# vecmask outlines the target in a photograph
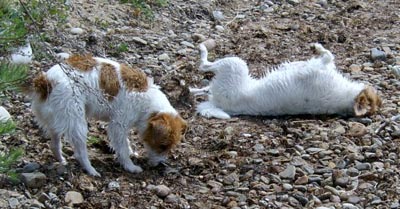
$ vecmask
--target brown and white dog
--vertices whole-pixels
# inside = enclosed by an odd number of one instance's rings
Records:
[[[86,141],[88,131],[87,118],[93,118],[109,122],[107,133],[112,147],[116,152],[119,163],[128,171],[134,173],[142,172],[142,168],[134,164],[130,158],[131,150],[128,139],[128,131],[133,125],[137,128],[147,150],[150,164],[156,165],[166,159],[166,154],[176,145],[180,142],[186,128],[187,124],[171,105],[164,93],[141,71],[113,61],[108,59],[93,57],[89,55],[73,55],[66,59],[65,64],[58,64],[33,79],[29,93],[32,98],[32,110],[40,127],[45,130],[51,139],[50,146],[53,153],[60,162],[65,164],[66,160],[62,155],[62,148],[61,137],[63,136],[73,145],[74,155],[84,169],[92,176],[101,176],[92,166],[88,157]]]

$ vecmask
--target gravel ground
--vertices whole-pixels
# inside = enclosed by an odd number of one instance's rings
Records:
[[[0,191],[0,208],[321,208],[400,208],[400,184],[400,126],[391,118],[399,113],[400,93],[400,0],[373,1],[369,0],[304,0],[270,1],[256,0],[170,1],[169,5],[155,10],[155,19],[151,22],[138,19],[131,7],[113,0],[90,1],[77,0],[72,2],[67,23],[58,25],[51,19],[45,27],[48,44],[54,52],[89,53],[137,66],[154,78],[190,125],[184,141],[172,154],[166,167],[150,168],[143,157],[143,147],[133,130],[130,139],[140,156],[134,160],[144,168],[144,172],[138,175],[127,173],[116,163],[107,143],[105,123],[92,121],[90,127],[91,142],[89,147],[92,164],[102,174],[102,178],[93,178],[84,173],[72,156],[72,149],[68,145],[63,149],[69,163],[65,167],[57,163],[33,119],[28,101],[21,95],[14,95],[4,104],[20,127],[14,135],[0,137],[0,151],[15,146],[21,146],[27,151],[18,166],[22,182],[15,185],[3,182]],[[380,113],[364,118],[346,118],[335,116],[235,117],[229,120],[205,119],[194,114],[194,106],[205,98],[188,95],[188,86],[205,86],[213,76],[197,71],[199,56],[196,46],[199,42],[210,38],[216,40],[217,46],[210,54],[210,59],[233,55],[239,56],[248,62],[252,72],[256,76],[284,61],[307,59],[313,55],[310,44],[318,41],[335,54],[338,68],[347,76],[376,87],[384,102]],[[32,72],[44,70],[54,64],[38,59],[32,65]]]

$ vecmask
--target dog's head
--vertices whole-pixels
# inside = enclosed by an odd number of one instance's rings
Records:
[[[359,93],[355,100],[354,107],[353,107],[355,115],[356,116],[360,116],[369,115],[375,113],[379,108],[382,104],[382,100],[381,99],[374,88],[367,86]]]
[[[185,133],[187,128],[187,123],[179,115],[175,115],[170,113],[152,113],[148,120],[147,128],[143,135],[143,140],[148,150],[149,162],[152,166],[155,166],[166,159],[168,152],[178,144],[179,144]]]

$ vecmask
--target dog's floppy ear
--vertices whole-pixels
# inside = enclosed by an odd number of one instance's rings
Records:
[[[155,135],[162,136],[168,134],[168,125],[166,120],[162,117],[153,117],[149,122],[150,127]]]
[[[356,98],[355,101],[353,109],[354,109],[355,116],[363,116],[367,114],[372,114],[376,112],[382,104],[382,100],[381,99],[378,95],[376,91],[376,90],[369,86],[366,87],[366,88],[362,90]]]

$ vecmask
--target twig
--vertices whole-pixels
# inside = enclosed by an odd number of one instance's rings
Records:
[[[400,118],[400,114],[395,116],[394,116],[387,120],[382,124],[375,130],[375,134],[379,134],[385,127],[393,123],[395,123],[397,126],[396,120],[397,122]]]

